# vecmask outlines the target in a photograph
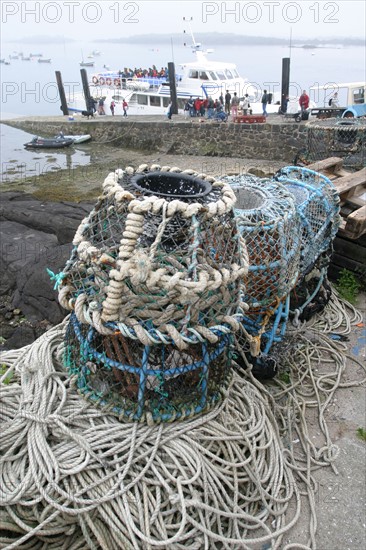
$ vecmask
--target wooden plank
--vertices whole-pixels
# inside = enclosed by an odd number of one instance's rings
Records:
[[[345,233],[349,238],[356,239],[363,235],[366,231],[366,205],[365,205],[352,213],[348,215],[345,229]]]
[[[366,167],[358,171],[343,177],[341,177],[333,181],[334,184],[340,196],[346,193],[355,194],[356,187],[366,185]]]
[[[356,209],[357,209],[364,206],[366,203],[366,201],[362,196],[354,195],[355,196],[347,197],[347,203],[349,204]]]
[[[329,157],[329,158],[318,161],[305,167],[318,172],[329,171],[333,173],[337,172],[343,168],[343,159],[339,157]]]
[[[338,266],[343,269],[344,268],[350,271],[360,273],[365,267],[366,266],[362,263],[349,258],[346,258],[342,256],[335,253],[334,253],[331,258],[331,262],[333,266]]]
[[[347,240],[342,238],[337,237],[334,241],[334,253],[344,257],[349,258],[362,263],[366,266],[366,248],[356,242]]]

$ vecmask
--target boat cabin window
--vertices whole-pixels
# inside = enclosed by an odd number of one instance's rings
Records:
[[[233,69],[232,72],[235,78],[240,78],[240,77],[236,69]]]
[[[163,97],[163,107],[168,107],[168,106],[170,102],[170,98],[168,97]]]
[[[217,76],[216,76],[215,72],[211,71],[209,71],[209,74],[212,80],[217,80]]]
[[[204,71],[200,71],[199,76],[200,79],[203,80],[209,80],[207,73]]]
[[[226,77],[229,79],[233,79],[233,76],[230,70],[226,69],[225,72]]]
[[[162,98],[154,96],[150,96],[150,106],[159,106],[160,108],[160,99]]]
[[[218,71],[217,72],[217,73],[219,80],[226,80],[226,76],[225,76],[224,72]]]
[[[137,103],[140,105],[148,105],[148,96],[140,94],[137,94]]]
[[[189,78],[199,79],[198,78],[198,71],[196,70],[190,70],[189,74]]]
[[[353,104],[364,104],[365,102],[365,90],[364,88],[360,88],[358,89],[354,89],[353,92]]]

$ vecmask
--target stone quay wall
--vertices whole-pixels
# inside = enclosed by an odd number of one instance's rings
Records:
[[[271,122],[250,124],[234,123],[216,123],[205,121],[201,123],[197,120],[187,122],[182,119],[172,120],[144,121],[139,117],[125,119],[116,116],[103,119],[76,119],[70,123],[67,117],[31,117],[4,121],[4,123],[29,132],[35,135],[48,136],[56,135],[61,129],[65,134],[91,134],[94,143],[102,143],[142,151],[160,151],[168,154],[234,157],[250,159],[282,161],[286,163],[292,163],[297,152],[306,146],[308,130],[305,124],[290,122]]]

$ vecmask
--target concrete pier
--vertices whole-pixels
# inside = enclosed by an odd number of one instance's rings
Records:
[[[283,161],[285,163],[292,163],[297,152],[306,146],[307,132],[306,124],[285,121],[278,115],[269,116],[266,123],[256,124],[221,123],[199,118],[193,119],[177,115],[170,121],[162,115],[154,116],[130,116],[126,118],[122,116],[86,118],[75,114],[71,122],[67,116],[38,116],[17,118],[3,121],[3,123],[30,133],[47,137],[57,135],[61,130],[66,134],[90,134],[95,143],[111,144],[138,151],[162,151],[169,154],[190,155],[198,155],[212,157],[239,157],[263,160]]]

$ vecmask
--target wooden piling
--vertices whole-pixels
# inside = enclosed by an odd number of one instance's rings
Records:
[[[87,72],[85,68],[80,69],[82,83],[86,106],[86,110],[88,111],[92,111],[93,109],[94,104],[91,97],[88,80]]]
[[[287,99],[289,95],[290,72],[290,58],[282,58],[282,72],[281,95],[281,109],[282,113],[287,112]]]
[[[69,112],[67,104],[66,96],[63,84],[61,73],[60,71],[55,71],[57,85],[58,87],[61,102],[61,106],[60,109],[62,110],[63,114],[67,116]]]
[[[178,114],[178,109],[177,96],[176,85],[175,66],[173,62],[169,62],[168,65],[169,80],[170,90],[170,96],[172,104],[172,114]]]

